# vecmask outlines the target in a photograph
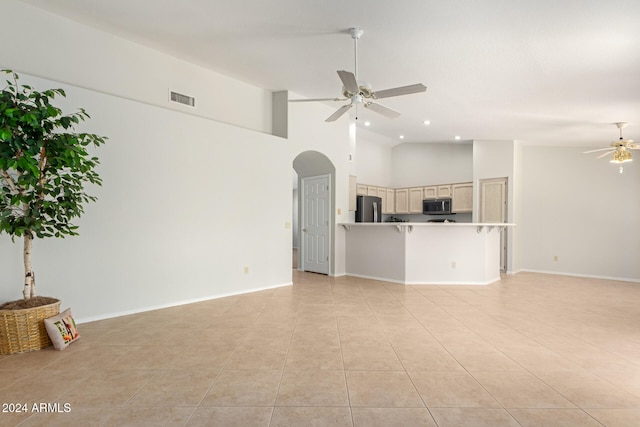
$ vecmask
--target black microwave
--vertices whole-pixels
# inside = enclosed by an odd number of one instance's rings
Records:
[[[423,214],[428,215],[446,215],[451,214],[451,198],[441,198],[437,199],[423,199]]]

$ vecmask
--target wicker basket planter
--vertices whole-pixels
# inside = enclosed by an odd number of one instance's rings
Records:
[[[0,309],[0,355],[5,354],[13,354],[39,350],[52,344],[44,325],[44,319],[57,315],[59,312],[61,301],[52,298],[52,303],[36,307],[23,309]]]

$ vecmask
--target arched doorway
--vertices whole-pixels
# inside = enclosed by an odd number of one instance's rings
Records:
[[[334,274],[335,238],[335,213],[332,207],[335,203],[335,165],[323,154],[316,151],[306,151],[299,154],[293,161],[293,168],[297,176],[297,193],[294,186],[294,214],[293,245],[298,244],[297,253],[297,269],[305,271],[312,271],[330,275]]]

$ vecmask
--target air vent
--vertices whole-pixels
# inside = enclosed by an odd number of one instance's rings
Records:
[[[170,99],[171,101],[179,103],[193,107],[195,107],[195,98],[187,95],[182,94],[172,91],[170,91]]]

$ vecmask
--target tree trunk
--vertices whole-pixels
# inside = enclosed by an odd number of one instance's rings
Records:
[[[32,247],[33,243],[33,235],[27,231],[24,235],[24,245],[23,252],[25,275],[24,289],[23,291],[24,299],[28,299],[32,297],[36,296],[35,287],[35,277],[34,273],[32,269],[31,256]]]

